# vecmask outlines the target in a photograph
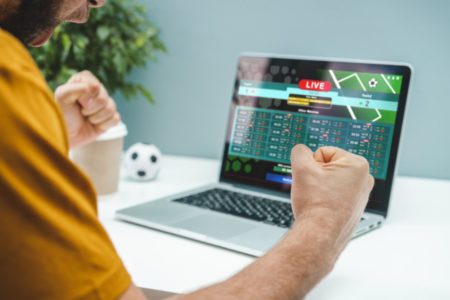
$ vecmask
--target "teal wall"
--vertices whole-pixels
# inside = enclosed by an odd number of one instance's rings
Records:
[[[378,0],[374,1],[356,0],[327,1],[313,0],[233,0],[223,1],[201,0],[154,0],[149,2],[150,16],[163,30],[163,37],[170,51],[167,55],[161,56],[157,65],[150,65],[149,70],[135,73],[133,77],[138,79],[153,90],[157,103],[152,107],[140,99],[132,103],[119,102],[119,107],[131,132],[126,144],[142,140],[154,143],[165,153],[217,158],[221,156],[226,122],[236,62],[239,53],[246,51],[382,60],[411,62],[416,70],[411,92],[400,163],[400,173],[404,175],[419,176],[450,179],[450,0],[417,1],[413,0]]]

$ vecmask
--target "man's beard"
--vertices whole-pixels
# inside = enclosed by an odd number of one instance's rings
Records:
[[[12,34],[26,45],[27,45],[41,33],[57,26],[60,22],[57,16],[62,0],[23,0],[16,12],[11,15],[6,17],[4,21],[0,22],[0,27]]]

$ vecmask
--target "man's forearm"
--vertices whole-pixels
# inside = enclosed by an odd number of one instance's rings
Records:
[[[349,241],[367,204],[370,193],[374,185],[374,179],[369,172],[369,163],[364,158],[333,147],[326,147],[320,148],[314,153],[307,147],[303,145],[297,145],[293,150],[291,155],[293,182],[291,190],[291,196],[293,212],[297,221],[284,239],[273,249],[267,254],[230,279],[223,282],[187,295],[179,296],[178,299],[297,299],[302,298],[331,270],[339,256]]]
[[[289,233],[282,242],[263,257],[255,262],[233,277],[223,282],[188,295],[180,296],[180,299],[212,299],[216,298],[251,299],[294,299],[303,298],[331,269],[335,261],[335,253],[329,250],[334,248],[334,243],[325,232],[318,232],[321,228],[316,222],[309,219],[305,219],[295,224]]]

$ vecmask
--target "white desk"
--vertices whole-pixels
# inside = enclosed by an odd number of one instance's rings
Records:
[[[401,177],[396,180],[387,224],[380,229],[352,241],[341,257],[333,272],[313,290],[307,299],[409,299],[450,299],[450,182],[434,180]],[[163,169],[158,180],[150,183],[138,183],[122,180],[119,195],[99,199],[99,215],[136,284],[143,287],[159,289],[176,292],[187,292],[229,277],[253,261],[251,257],[137,226],[114,220],[114,210],[214,182],[218,176],[219,161],[168,156],[163,161]]]

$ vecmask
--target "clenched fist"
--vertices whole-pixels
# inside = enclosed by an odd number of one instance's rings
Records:
[[[314,154],[306,145],[297,145],[292,151],[291,156],[293,180],[291,191],[292,204],[295,218],[299,220],[307,220],[314,224],[314,228],[323,232],[323,236],[331,239],[330,253],[335,261],[347,244],[367,204],[370,193],[374,185],[374,178],[370,175],[368,161],[362,157],[334,147],[320,147]]]
[[[55,95],[56,99],[60,106],[65,120],[69,138],[70,148],[75,148],[92,142],[101,134],[110,128],[120,123],[121,119],[116,107],[115,103],[99,80],[90,71],[84,71],[71,77],[67,83],[57,88]]]

